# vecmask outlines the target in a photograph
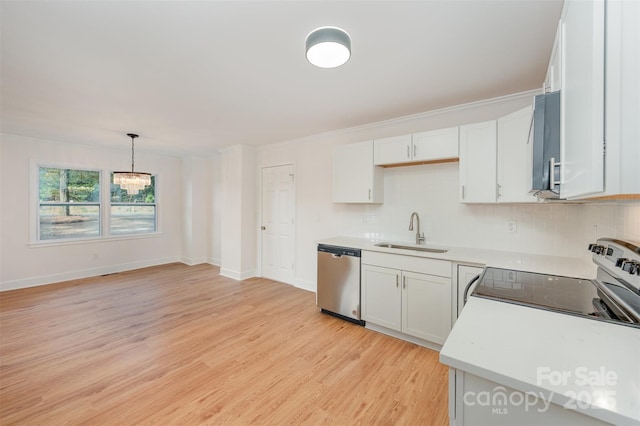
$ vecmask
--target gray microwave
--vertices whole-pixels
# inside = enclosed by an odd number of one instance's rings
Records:
[[[558,199],[560,194],[560,138],[561,129],[560,110],[560,91],[535,96],[534,100],[533,135],[532,194],[545,199]]]

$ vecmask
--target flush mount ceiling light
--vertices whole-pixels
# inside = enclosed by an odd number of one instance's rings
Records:
[[[151,185],[151,173],[134,172],[134,141],[139,135],[131,133],[126,134],[131,138],[132,147],[131,168],[131,172],[127,172],[123,171],[113,172],[113,183],[119,185],[121,188],[126,190],[129,195],[134,195],[147,186]]]
[[[323,68],[334,68],[342,65],[349,60],[351,53],[351,41],[349,35],[342,29],[335,27],[321,27],[312,31],[306,38],[306,56],[309,62],[314,65]]]

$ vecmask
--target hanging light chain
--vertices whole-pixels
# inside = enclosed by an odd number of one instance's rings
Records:
[[[129,133],[128,136],[130,136],[132,140],[132,161],[131,172],[134,173],[134,163],[135,153],[134,151],[135,139],[139,136],[136,134]]]

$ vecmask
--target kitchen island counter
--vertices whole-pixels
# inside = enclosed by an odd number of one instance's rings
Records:
[[[640,329],[606,322],[475,297],[471,296],[439,354],[441,362],[451,367],[524,393],[534,394],[558,406],[568,408],[605,422],[616,424],[640,424]]]

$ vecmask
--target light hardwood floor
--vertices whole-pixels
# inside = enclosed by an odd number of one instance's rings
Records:
[[[220,276],[216,266],[173,264],[34,288],[0,293],[0,425],[119,424],[187,425],[192,424],[263,425],[314,424],[350,425],[354,424],[447,425],[447,368],[438,362],[438,353],[320,313],[315,305],[315,294],[263,278],[237,282]]]

